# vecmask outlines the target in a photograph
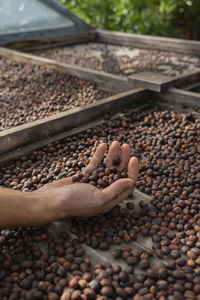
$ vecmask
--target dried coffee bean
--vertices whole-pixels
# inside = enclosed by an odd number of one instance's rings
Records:
[[[89,284],[90,288],[96,292],[98,293],[101,287],[100,282],[94,279],[95,280],[92,280]]]
[[[104,296],[108,297],[112,297],[113,295],[113,291],[112,287],[108,286],[103,287],[100,291],[100,293]]]
[[[101,242],[99,245],[99,249],[104,250],[110,249],[109,248],[109,244],[106,242]]]

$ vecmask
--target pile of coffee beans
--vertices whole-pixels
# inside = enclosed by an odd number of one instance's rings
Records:
[[[137,225],[139,218],[141,218],[143,212],[136,212],[131,210],[131,212],[127,211],[122,211],[118,205],[109,212],[103,215],[94,217],[89,219],[90,220],[74,218],[71,223],[71,232],[77,236],[80,243],[84,243],[94,249],[106,250],[110,248],[111,245],[118,245],[124,243],[129,243],[136,240],[139,229]]]
[[[2,230],[0,243],[1,247],[0,262],[1,267],[0,274],[0,299],[54,299],[52,295],[57,295],[55,299],[59,299],[59,295],[61,295],[64,289],[69,283],[69,274],[80,275],[90,271],[91,263],[90,258],[84,257],[85,251],[76,239],[70,240],[68,233],[64,231],[60,233],[59,237],[54,237],[50,235],[46,228],[19,228],[14,230]],[[41,242],[48,250],[44,251],[41,246]]]
[[[122,299],[131,299],[134,294],[134,290],[132,286],[134,279],[133,275],[134,271],[131,267],[127,267],[124,271],[119,265],[113,266],[108,261],[103,264],[97,264],[93,265],[93,274],[86,274],[82,276],[74,276],[69,283],[69,288],[65,289],[61,297],[61,300],[68,299],[76,300],[81,299],[96,299],[100,300],[107,299],[117,299],[117,297],[122,297]]]
[[[1,70],[0,79],[0,130],[6,129],[43,118],[79,106],[85,105],[110,96],[110,94],[99,90],[93,83],[73,77],[63,73],[43,67],[35,65],[31,65],[10,60],[0,57],[0,66]]]
[[[199,57],[178,53],[161,51],[148,49],[141,49],[133,47],[129,47],[99,43],[91,43],[87,44],[84,44],[66,47],[48,49],[46,50],[39,50],[34,52],[35,55],[51,58],[64,63],[77,65],[85,68],[89,68],[119,75],[131,75],[140,72],[149,71],[172,76],[177,76],[191,68],[200,67],[200,61]]]
[[[120,258],[124,259],[129,266],[135,266],[139,264],[139,267],[143,270],[150,268],[150,258],[153,254],[153,252],[148,249],[145,251],[144,249],[140,248],[133,248],[130,246],[125,246],[127,245],[123,246],[119,247],[121,248],[116,248],[112,253],[112,257],[115,259],[120,259]]]
[[[131,299],[135,300],[142,299],[188,299],[199,299],[199,278],[193,276],[191,268],[187,266],[182,266],[181,268],[177,268],[173,261],[169,261],[167,264],[159,263],[154,269],[150,268],[146,268],[145,271],[135,276],[134,267],[132,266],[127,266],[124,270],[118,265],[113,265],[109,262],[105,262],[104,264],[95,264],[93,267],[93,271],[92,275],[87,273],[82,276],[74,276],[70,281],[68,287],[64,289],[61,300],[68,299],[102,299]]]
[[[155,107],[149,110],[126,110],[118,118],[113,120],[109,119],[99,126],[49,145],[33,152],[29,155],[21,158],[11,164],[0,168],[0,186],[26,191],[32,191],[51,181],[71,176],[75,183],[83,180],[85,175],[83,170],[93,155],[97,145],[101,142],[106,142],[110,145],[113,140],[118,140],[121,144],[128,143],[131,147],[131,154],[140,158],[140,168],[139,179],[136,184],[139,190],[149,195],[150,202],[140,201],[137,210],[132,202],[128,202],[126,209],[119,205],[106,214],[86,219],[74,218],[70,221],[70,234],[76,235],[76,239],[69,238],[68,233],[64,233],[58,238],[53,238],[45,228],[20,228],[9,230],[2,230],[0,234],[0,289],[1,299],[59,299],[67,294],[66,299],[106,299],[164,299],[200,299],[199,281],[200,271],[199,257],[200,253],[200,222],[199,218],[200,182],[200,119],[196,118],[191,114],[178,114],[174,112],[159,110]],[[106,169],[103,164],[91,174],[86,174],[88,182],[100,187],[98,174],[102,172],[103,180],[109,185],[108,176],[116,173],[112,171],[109,175],[105,175]],[[112,265],[105,264],[94,265],[93,258],[86,255],[88,247],[98,257],[107,251],[112,252]],[[47,253],[41,249],[43,243],[49,245]],[[74,276],[75,285],[71,284],[70,273]],[[120,267],[121,261],[127,265],[127,270]],[[151,246],[145,247],[145,240],[151,241]],[[141,237],[143,241],[141,246]]]

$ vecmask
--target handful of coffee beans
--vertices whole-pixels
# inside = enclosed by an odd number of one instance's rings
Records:
[[[84,173],[80,173],[72,177],[72,181],[75,183],[88,183],[97,187],[98,188],[102,189],[107,187],[111,184],[117,180],[121,178],[127,178],[128,176],[128,172],[126,168],[124,168],[120,170],[116,167],[120,164],[120,160],[117,156],[113,161],[113,166],[109,167],[111,168],[106,167],[105,163],[101,162],[96,169],[92,171],[88,170]]]

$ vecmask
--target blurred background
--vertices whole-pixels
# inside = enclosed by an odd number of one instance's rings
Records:
[[[90,24],[97,28],[105,29],[109,30],[127,32],[170,37],[189,39],[200,40],[200,0],[83,0],[57,0],[78,16]]]

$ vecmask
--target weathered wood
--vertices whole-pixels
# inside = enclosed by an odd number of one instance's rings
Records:
[[[139,87],[148,89],[157,92],[161,92],[165,90],[171,86],[177,87],[181,87],[191,83],[191,82],[195,82],[200,80],[200,69],[196,69],[188,71],[187,71],[182,74],[178,76],[172,77],[161,74],[150,72],[144,72],[138,73],[128,77],[128,81],[133,84],[134,87]]]
[[[196,118],[200,118],[200,113],[199,113],[195,111],[191,108],[182,108],[181,106],[175,105],[175,106],[172,104],[165,102],[159,102],[158,100],[157,104],[159,109],[163,110],[167,110],[179,113],[180,114],[185,114],[189,113],[193,115],[195,119]]]
[[[35,142],[31,142],[27,145],[10,151],[4,154],[0,154],[0,166],[10,163],[15,160],[26,155],[39,148],[49,144],[67,137],[70,136],[74,135],[97,125],[101,124],[103,121],[102,119],[91,122],[90,122],[85,125],[60,133],[51,137],[45,138],[43,140]]]
[[[37,64],[47,68],[54,69],[82,79],[88,80],[94,82],[103,90],[111,92],[116,94],[117,93],[129,90],[134,88],[133,84],[128,83],[128,79],[123,76],[119,76],[89,69],[84,68],[59,62],[55,60],[45,58],[13,50],[0,47],[0,55],[1,55],[10,59],[13,59],[18,61],[27,63],[32,64]]]
[[[194,93],[196,89],[199,89],[200,91],[200,82],[194,82],[196,83],[192,83],[188,85],[187,85],[184,87],[182,87],[183,90],[190,91],[194,91]]]
[[[170,106],[170,107],[175,109],[178,108],[183,110],[194,111],[195,111],[196,108],[200,108],[200,94],[189,91],[182,90],[174,88],[170,88],[170,89],[163,93],[157,94],[157,99],[160,106],[162,106],[162,105],[166,107],[166,105]]]
[[[72,129],[44,139],[43,140],[31,143],[23,147],[12,150],[11,151],[4,154],[0,154],[0,166],[10,163],[15,160],[19,158],[29,154],[33,151],[42,147],[49,144],[67,137],[69,136],[73,136],[74,135],[101,124],[105,121],[102,117],[102,119],[98,119],[94,121]],[[150,106],[150,104],[145,104],[138,106],[142,109],[148,109]],[[115,119],[118,118],[121,113],[120,112],[115,114],[114,114],[111,119]]]
[[[200,56],[200,41],[194,41],[182,39],[169,38],[163,37],[143,35],[119,32],[114,32],[98,29],[97,32],[97,41],[100,42],[119,45],[124,46],[129,46],[137,48],[153,49],[155,50],[170,51],[187,54],[198,56]]]
[[[0,46],[8,47],[9,48],[18,50],[27,51],[37,50],[56,47],[67,46],[76,44],[81,43],[86,43],[95,41],[96,35],[94,31],[90,29],[90,31],[79,33],[66,34],[54,38],[50,37],[43,38],[35,40],[30,40],[2,43],[0,41]]]
[[[185,72],[179,76],[175,77],[174,80],[173,84],[174,86],[175,87],[183,89],[187,86],[195,83],[200,81],[200,70],[199,68],[195,68],[195,69]]]
[[[128,77],[129,82],[133,84],[134,86],[148,89],[152,91],[159,92],[163,91],[172,84],[173,77],[168,76],[156,73],[150,72],[141,72]]]
[[[60,133],[64,131],[68,131],[94,121],[100,119],[109,112],[114,113],[119,111],[123,108],[135,103],[136,104],[144,102],[146,97],[151,95],[147,90],[141,89],[136,89],[126,92],[101,100],[99,100],[95,103],[76,108],[48,117],[29,123],[22,125],[0,132],[0,153],[2,154],[37,141],[41,141],[47,138],[55,135]]]

